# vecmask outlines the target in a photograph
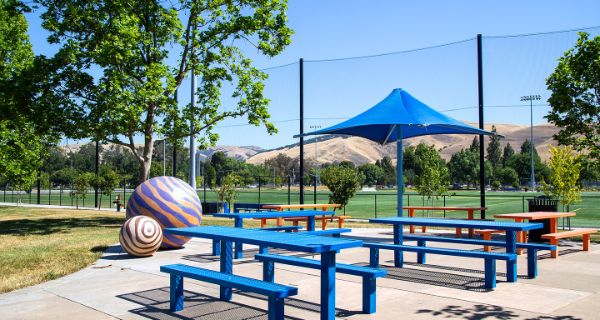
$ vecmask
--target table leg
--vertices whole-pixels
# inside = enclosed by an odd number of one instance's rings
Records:
[[[455,232],[456,238],[461,238],[462,236],[462,228],[456,228]]]
[[[557,233],[558,231],[558,221],[557,223],[558,218],[550,218],[550,233]]]
[[[233,263],[232,250],[232,241],[226,241],[222,240],[221,243],[220,268],[220,273],[232,274]],[[220,300],[226,301],[230,301],[232,297],[232,288],[220,286]]]
[[[277,226],[283,226],[283,218],[279,217],[277,219]]]
[[[394,224],[393,226],[393,230],[394,244],[400,244],[400,246],[403,242],[402,235],[403,232],[402,227],[403,226]],[[395,267],[403,267],[403,252],[401,251],[394,251],[394,263]]]
[[[338,217],[338,226],[340,229],[343,228],[344,222],[344,218]]]
[[[294,222],[293,220],[293,226],[297,227],[299,225],[299,221],[295,220]],[[293,232],[298,232],[298,230],[294,230]]]
[[[521,231],[517,231],[519,232],[516,232],[516,241],[519,242],[525,242],[525,232]],[[516,250],[517,254],[520,255],[522,254],[523,250],[524,249],[520,248]],[[515,221],[520,223],[524,220],[520,218],[516,218]]]
[[[408,214],[410,218],[414,217],[414,209],[409,209]],[[411,234],[414,233],[415,229],[413,225],[409,225],[409,231]]]
[[[474,218],[474,211],[472,210],[467,210],[468,220],[473,220]],[[471,228],[469,228],[468,231],[468,236],[469,238],[473,238],[474,232],[475,231]]]
[[[325,216],[320,217],[322,218],[322,230],[326,230],[327,222],[327,217]]]
[[[307,229],[309,231],[315,231],[315,216],[310,216],[309,218],[308,216]]]
[[[511,230],[506,230],[506,253],[516,253],[516,232]],[[517,270],[516,259],[511,261],[507,261],[507,282],[517,282]]]
[[[266,219],[261,219],[261,228],[265,228],[266,224]]]
[[[321,253],[321,315],[320,319],[325,320],[331,320],[335,319],[335,294],[336,288],[335,277],[336,251],[327,251]]]
[[[239,259],[243,258],[243,243],[241,242],[235,242],[235,259]],[[243,219],[241,218],[237,218],[236,216],[235,221],[235,227],[238,228],[243,228]]]

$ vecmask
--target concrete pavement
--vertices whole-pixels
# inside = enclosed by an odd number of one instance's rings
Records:
[[[372,315],[361,314],[361,278],[347,275],[337,275],[337,316],[341,319],[507,319],[600,319],[600,245],[591,245],[591,252],[581,252],[581,243],[562,242],[560,259],[550,259],[548,254],[541,254],[539,264],[539,278],[526,280],[526,256],[519,256],[519,279],[517,283],[504,282],[505,263],[498,263],[498,288],[490,293],[483,289],[483,262],[475,259],[428,255],[428,265],[417,265],[415,254],[405,253],[406,267],[401,269],[391,268],[392,252],[381,251],[381,263],[389,269],[388,277],[378,280],[377,299],[377,313]],[[113,246],[93,265],[71,275],[35,286],[0,295],[0,319],[240,319],[266,319],[267,302],[263,297],[237,292],[231,302],[218,301],[218,286],[185,279],[186,303],[184,312],[169,313],[169,278],[159,272],[159,265],[179,262],[218,270],[218,258],[210,255],[210,241],[194,238],[184,249],[159,252],[150,258],[133,258],[122,252],[118,245]],[[297,286],[299,294],[286,301],[286,315],[291,319],[318,319],[320,285],[318,271],[296,267],[277,265],[275,282]],[[246,245],[247,258],[235,262],[233,273],[261,279],[262,274],[261,264],[251,259],[257,248]],[[341,251],[337,261],[347,263],[368,263],[368,250],[360,248]],[[354,229],[351,236],[370,240],[391,239],[390,229]],[[440,247],[457,245],[435,244]],[[468,250],[476,246],[461,246]]]

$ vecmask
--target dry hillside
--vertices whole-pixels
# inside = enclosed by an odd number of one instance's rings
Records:
[[[323,163],[337,162],[345,160],[349,160],[358,165],[375,161],[388,154],[395,159],[396,147],[394,142],[383,146],[365,139],[357,137],[337,137],[332,139],[317,142],[318,162]],[[437,149],[441,150],[441,154],[444,159],[449,160],[451,155],[470,145],[473,139],[474,135],[433,135],[412,138],[404,140],[404,146],[416,145],[420,143],[433,144]],[[496,124],[497,132],[505,137],[501,141],[502,149],[508,142],[518,153],[521,144],[530,136],[529,126]],[[547,124],[534,126],[534,141],[537,150],[544,162],[549,158],[548,145],[557,145],[551,136],[559,130],[555,126]],[[282,153],[293,158],[299,157],[299,146],[294,146],[260,153],[249,158],[247,162],[254,164],[261,164],[266,160]],[[305,160],[315,161],[315,143],[305,144]],[[491,125],[486,125],[485,129],[491,130]]]

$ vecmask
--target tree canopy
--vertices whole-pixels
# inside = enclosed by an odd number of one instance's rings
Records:
[[[600,36],[590,39],[588,33],[580,33],[575,46],[564,53],[554,71],[548,78],[546,82],[548,89],[552,92],[548,101],[552,108],[545,118],[562,129],[554,137],[560,144],[572,146],[579,151],[589,152],[590,159],[600,166]]]
[[[90,138],[111,142],[128,147],[140,164],[140,180],[147,179],[150,171],[155,133],[174,141],[196,132],[201,145],[213,144],[219,137],[213,131],[216,124],[226,118],[245,117],[250,124],[265,126],[269,134],[277,131],[270,122],[267,108],[269,101],[263,94],[265,73],[254,67],[251,60],[244,55],[242,48],[249,45],[254,46],[259,54],[275,57],[290,43],[291,29],[287,27],[286,0],[182,1],[96,1],[92,2],[37,0],[46,9],[42,15],[43,27],[49,31],[49,42],[61,46],[52,60],[53,91],[48,95],[59,97],[56,101],[65,118],[70,119],[74,132],[69,133],[75,138]],[[174,95],[192,69],[200,82],[195,94],[199,103],[178,108]],[[226,92],[236,101],[236,105],[221,109],[222,97]],[[139,150],[133,142],[136,137],[143,137],[143,147]]]

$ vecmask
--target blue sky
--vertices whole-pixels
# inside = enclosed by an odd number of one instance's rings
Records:
[[[483,35],[484,83],[485,123],[529,124],[529,108],[522,107],[519,99],[521,95],[540,94],[543,98],[534,109],[533,123],[543,123],[548,107],[544,106],[548,93],[545,89],[544,80],[555,67],[557,58],[576,41],[576,32],[514,37],[497,37],[504,35],[527,34],[599,26],[600,0],[555,1],[474,1],[458,1],[426,0],[416,1],[289,0],[289,23],[295,32],[290,46],[278,57],[271,59],[258,56],[251,49],[246,53],[253,58],[257,66],[266,68],[296,62],[301,57],[305,59],[305,126],[307,131],[311,125],[328,126],[359,113],[380,101],[394,88],[401,87],[432,107],[460,120],[477,122],[477,90],[475,38],[478,33]],[[268,70],[270,77],[266,84],[266,93],[272,102],[270,111],[279,131],[278,135],[268,136],[264,129],[247,126],[242,119],[225,121],[218,129],[221,145],[256,145],[269,148],[297,142],[291,137],[298,132],[298,63],[289,66]],[[28,15],[31,39],[36,53],[50,55],[56,50],[45,43],[47,34],[40,26],[39,11]],[[427,47],[454,42],[460,43],[437,48],[372,58],[319,62],[315,60],[372,55]],[[189,102],[189,83],[185,82],[180,91],[181,105]],[[594,35],[600,34],[600,27],[588,31]],[[225,98],[224,109],[233,102]]]

